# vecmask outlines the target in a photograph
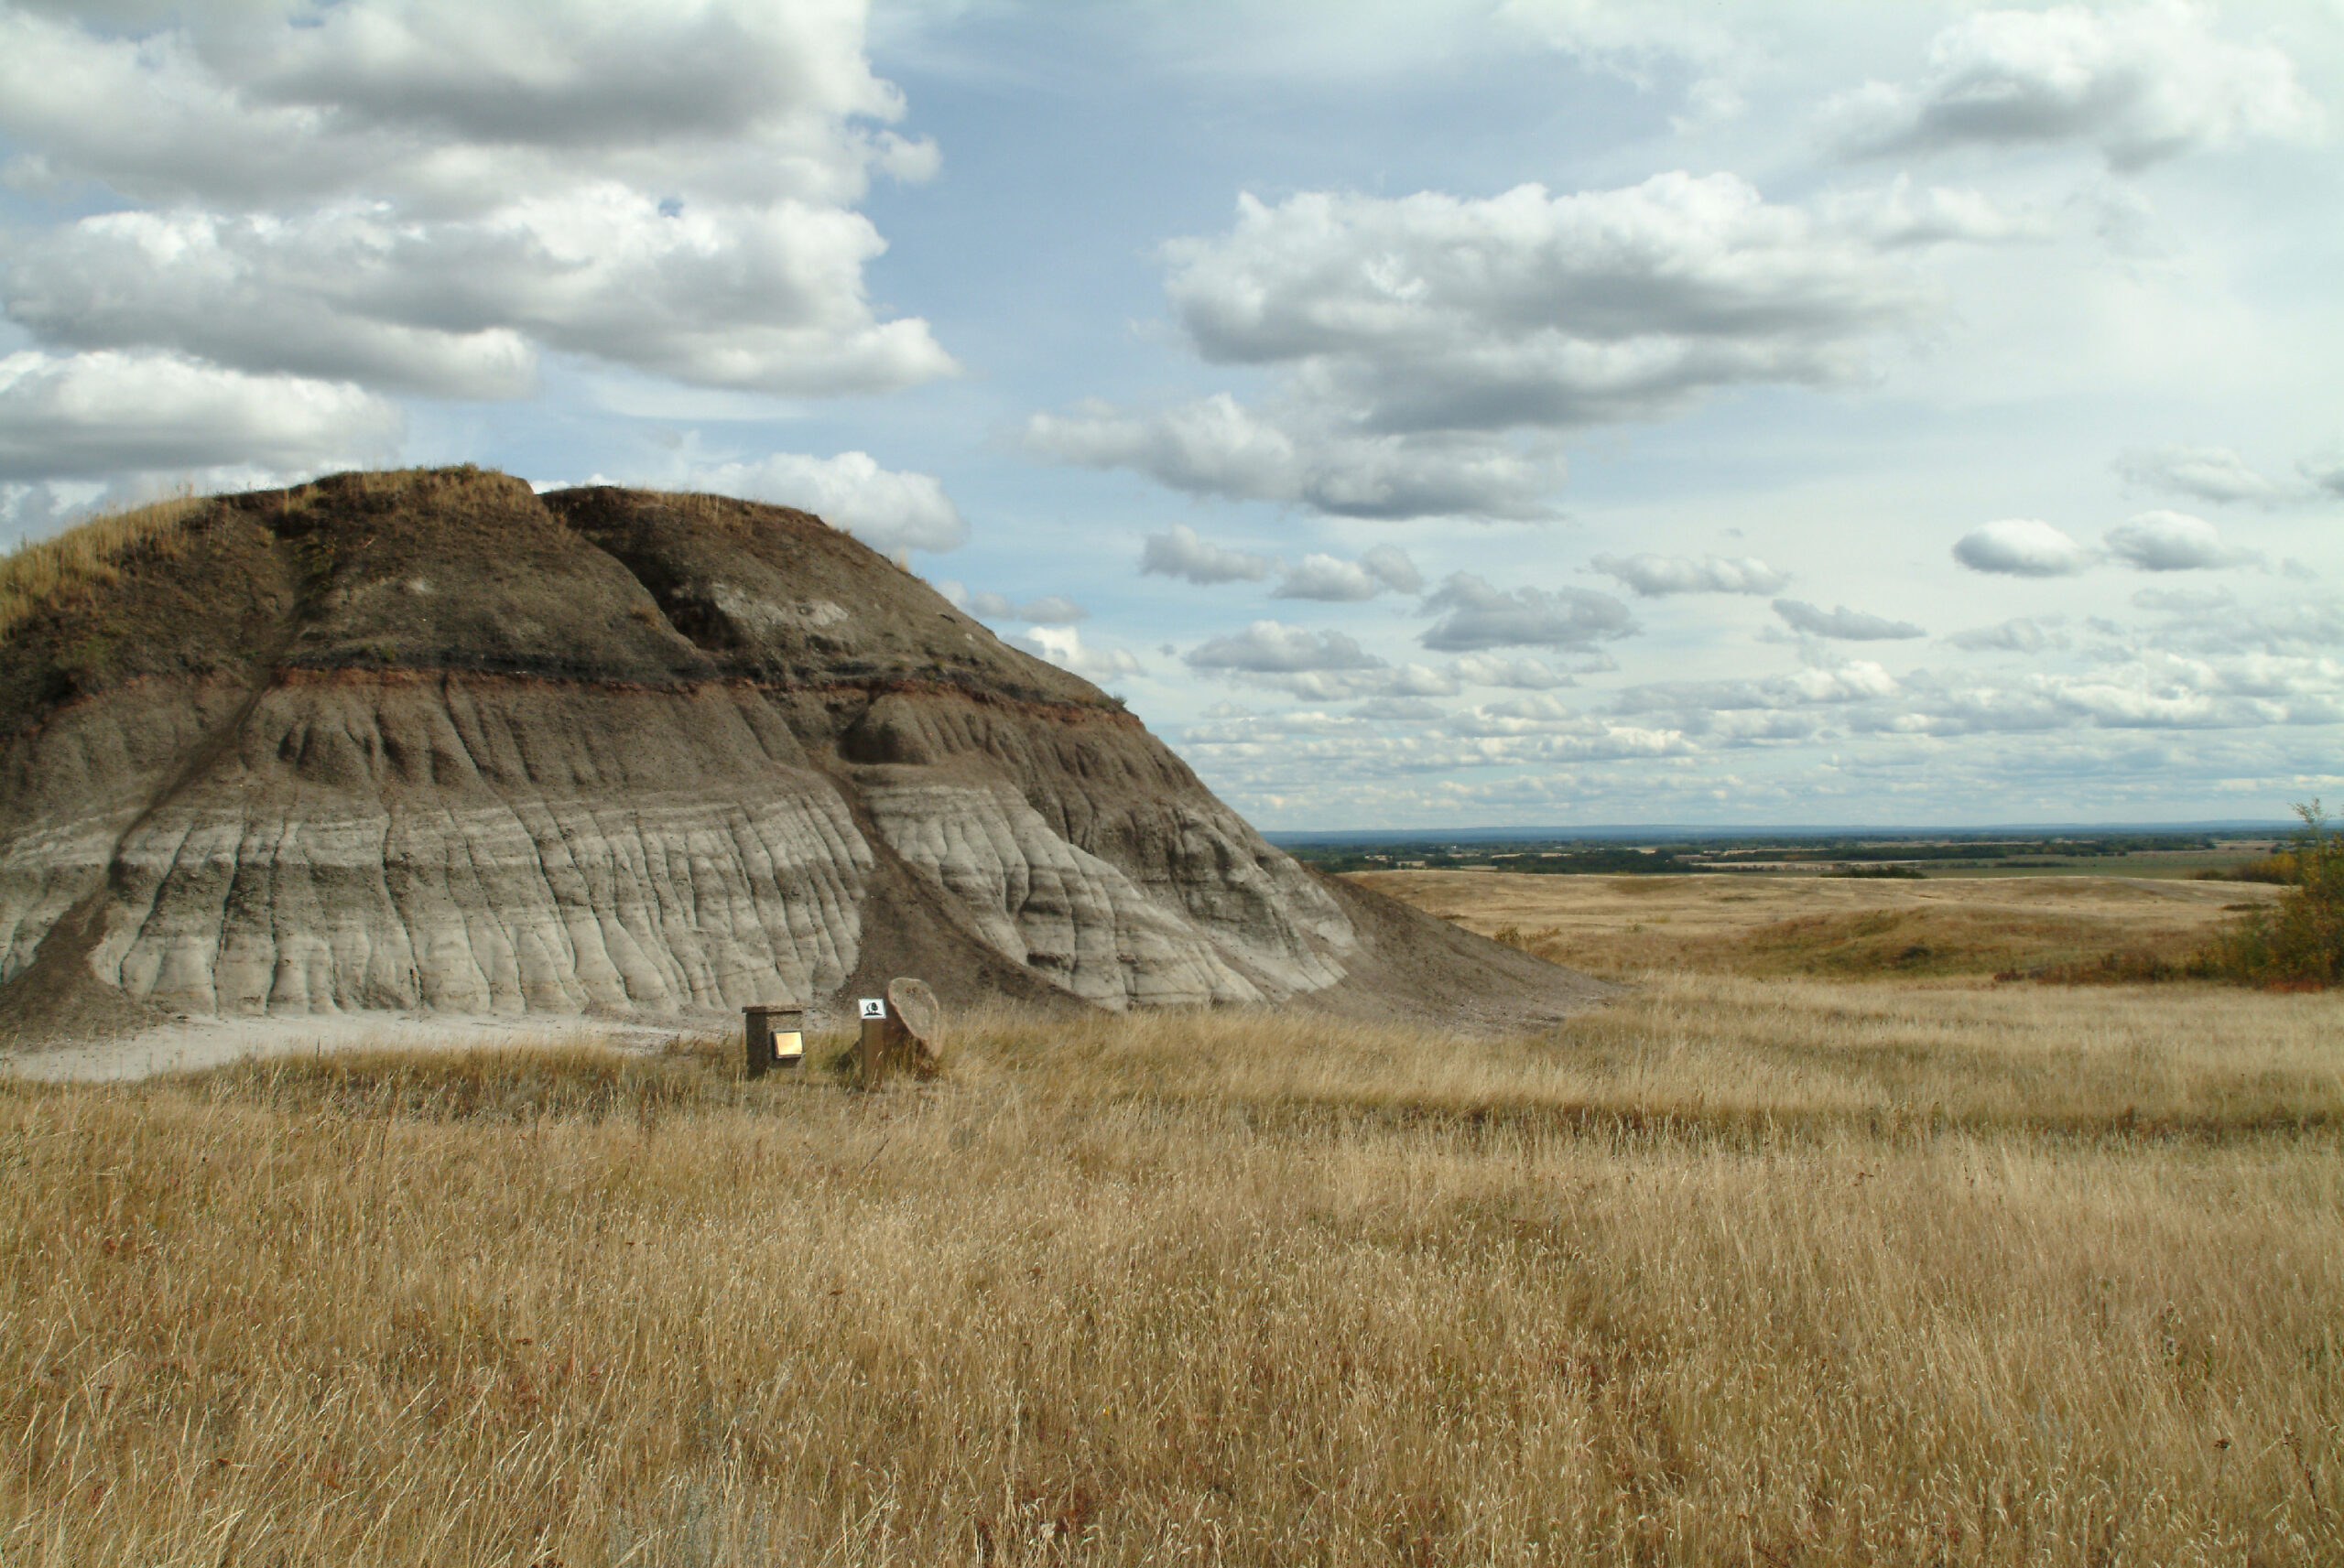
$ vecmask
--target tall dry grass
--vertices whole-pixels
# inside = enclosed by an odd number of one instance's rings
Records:
[[[282,1062],[136,1088],[0,1090],[7,1201],[0,1218],[0,1562],[617,1564],[963,1563],[2324,1563],[2344,1555],[2344,1173],[2334,1127],[2344,1096],[2334,999],[2226,992],[1975,991],[1684,979],[1534,1040],[1477,1044],[1287,1016],[971,1021],[945,1086],[858,1097],[828,1080],[739,1082],[722,1044],[649,1061],[582,1051]]]
[[[144,547],[175,558],[183,546],[183,524],[212,507],[212,498],[195,496],[191,488],[156,502],[89,518],[48,539],[26,545],[0,557],[0,635],[5,635],[54,599],[81,593],[117,580],[121,560],[134,549]]]

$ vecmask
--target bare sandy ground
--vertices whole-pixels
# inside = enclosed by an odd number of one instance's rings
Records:
[[[420,1051],[591,1044],[624,1050],[652,1051],[682,1035],[705,1035],[724,1028],[718,1019],[697,1024],[656,1025],[608,1019],[532,1016],[521,1018],[369,1014],[342,1017],[196,1019],[172,1022],[119,1038],[23,1049],[0,1056],[0,1071],[39,1081],[124,1081],[219,1066],[240,1060],[379,1049]]]

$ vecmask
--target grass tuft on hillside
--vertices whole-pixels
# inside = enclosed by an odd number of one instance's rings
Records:
[[[148,551],[165,559],[175,558],[185,546],[185,524],[213,507],[213,499],[187,493],[89,518],[48,539],[27,544],[0,557],[0,636],[7,633],[47,604],[60,599],[71,599],[117,580],[123,561],[136,551]]]

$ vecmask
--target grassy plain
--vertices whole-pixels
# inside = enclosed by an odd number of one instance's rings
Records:
[[[344,1054],[120,1087],[0,1086],[0,1563],[26,1564],[1470,1563],[2331,1563],[2344,1557],[2344,1011],[2335,995],[1749,977],[1665,957],[1618,1001],[1532,1039],[1448,1038],[1286,1013],[967,1019],[943,1083],[859,1096],[830,1080],[741,1082],[728,1042],[634,1056],[570,1044],[463,1054]]]
[[[1850,879],[1738,873],[1608,877],[1438,871],[1359,873],[1352,879],[1490,935],[1511,928],[1539,956],[1599,975],[1623,977],[1661,970],[1892,979],[1974,978],[2089,961],[2115,952],[2175,961],[2199,947],[2243,909],[2274,900],[2281,891],[2266,884],[2042,874],[2001,878]]]

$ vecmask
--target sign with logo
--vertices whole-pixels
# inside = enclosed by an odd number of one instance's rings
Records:
[[[885,1002],[883,998],[862,998],[860,1001],[860,1018],[863,1020],[884,1020],[887,1016]]]

